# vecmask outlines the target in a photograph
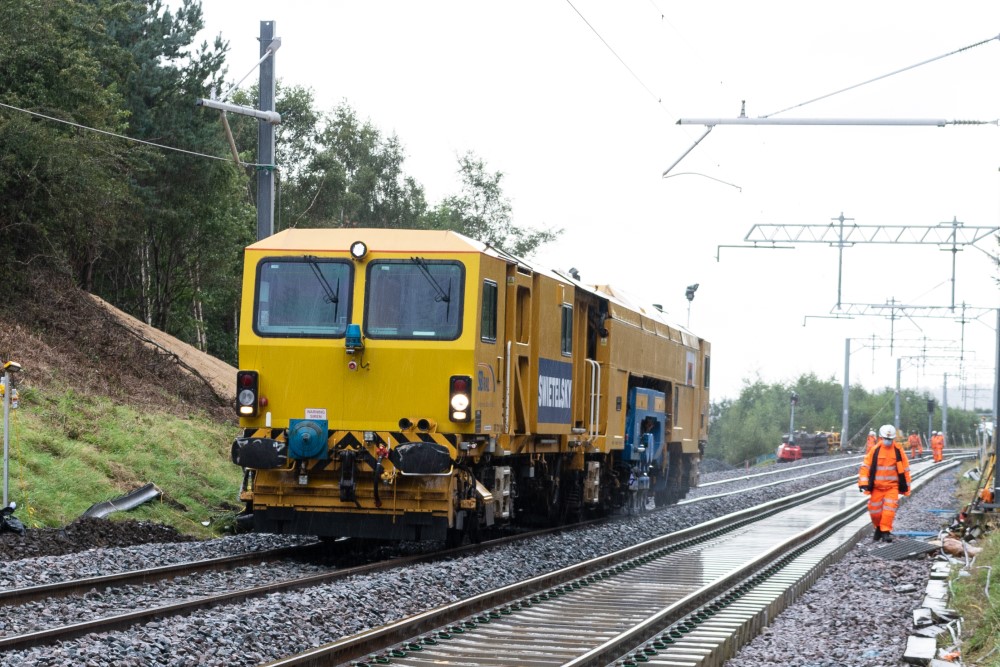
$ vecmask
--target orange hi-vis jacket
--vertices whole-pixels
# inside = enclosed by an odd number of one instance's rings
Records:
[[[883,444],[864,457],[859,473],[859,487],[864,491],[885,491],[896,489],[901,493],[908,496],[910,492],[911,480],[909,462],[905,452],[897,443],[888,447]],[[875,470],[871,471],[873,463]]]
[[[938,434],[931,437],[931,448],[934,462],[939,462],[943,460],[944,437],[942,434]]]
[[[870,453],[870,452],[878,443],[877,436],[871,434],[867,436],[866,447],[866,453]]]
[[[917,455],[922,454],[922,441],[921,437],[917,434],[911,434],[908,439],[908,441],[911,453]]]

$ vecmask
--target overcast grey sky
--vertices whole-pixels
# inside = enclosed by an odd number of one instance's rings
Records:
[[[282,43],[275,62],[279,80],[312,88],[323,110],[344,100],[386,133],[397,133],[407,152],[406,171],[424,185],[431,203],[457,191],[456,156],[471,149],[503,174],[518,225],[564,228],[563,236],[534,259],[552,268],[577,267],[585,282],[613,284],[644,301],[661,303],[681,325],[688,320],[687,284],[701,284],[690,310],[690,329],[713,342],[713,398],[736,397],[744,381],[789,382],[805,371],[842,382],[846,338],[929,339],[931,362],[911,358],[919,351],[852,345],[851,380],[870,388],[895,385],[896,357],[903,357],[902,386],[939,391],[946,371],[951,405],[991,405],[996,347],[995,314],[962,324],[952,319],[822,319],[837,303],[838,250],[824,245],[799,245],[789,250],[735,250],[754,224],[827,224],[842,213],[860,225],[934,225],[956,219],[968,226],[994,227],[1000,223],[1000,158],[997,125],[930,127],[718,127],[663,179],[661,174],[693,145],[705,128],[676,124],[678,118],[737,117],[745,100],[747,117],[764,116],[994,38],[986,43],[832,97],[776,114],[775,118],[933,118],[994,121],[999,114],[1000,3],[983,1],[710,2],[564,0],[450,1],[326,0],[203,0],[207,39],[219,33],[230,42],[229,75],[241,79],[258,59],[260,20],[273,20]],[[932,245],[868,245],[845,248],[841,294],[843,303],[878,304],[892,298],[910,305],[947,306],[951,304],[951,255]],[[990,238],[957,255],[956,301],[982,308],[999,307],[993,262],[998,244]]]

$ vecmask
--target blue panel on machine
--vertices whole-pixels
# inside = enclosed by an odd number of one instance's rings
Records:
[[[538,363],[538,423],[559,423],[568,424],[572,418],[571,412],[572,402],[572,364],[539,357]]]
[[[328,420],[300,419],[290,419],[288,430],[288,458],[297,460],[312,459],[328,459],[328,454],[327,442],[328,438]]]
[[[636,387],[631,387],[628,394],[628,407],[626,415],[626,440],[623,455],[625,460],[636,461],[640,460],[639,447],[644,448],[643,457],[647,462],[658,461],[662,455],[666,415],[662,407],[658,410],[656,405],[665,406],[665,393],[656,390]]]

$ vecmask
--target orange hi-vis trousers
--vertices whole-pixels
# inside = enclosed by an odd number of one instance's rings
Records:
[[[899,489],[881,489],[875,488],[869,497],[868,506],[869,514],[875,528],[885,532],[891,532],[895,516],[899,503]]]

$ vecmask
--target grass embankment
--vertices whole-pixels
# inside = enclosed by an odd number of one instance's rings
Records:
[[[182,417],[121,406],[104,397],[84,395],[71,390],[58,393],[50,390],[25,388],[20,391],[20,409],[11,411],[9,498],[18,502],[17,516],[29,527],[61,527],[77,518],[92,505],[115,497],[152,481],[163,491],[163,497],[129,511],[112,513],[109,517],[156,521],[170,525],[187,534],[206,537],[225,531],[235,513],[241,470],[229,461],[229,449],[236,428],[196,415]]]
[[[964,664],[974,664],[980,667],[1000,667],[1000,532],[995,513],[992,517],[993,530],[979,540],[977,545],[983,548],[970,571],[971,576],[954,578],[953,583],[954,595],[952,606],[961,613],[963,620],[963,652],[962,659]],[[976,483],[964,478],[960,481],[959,498],[972,500],[979,489]]]

